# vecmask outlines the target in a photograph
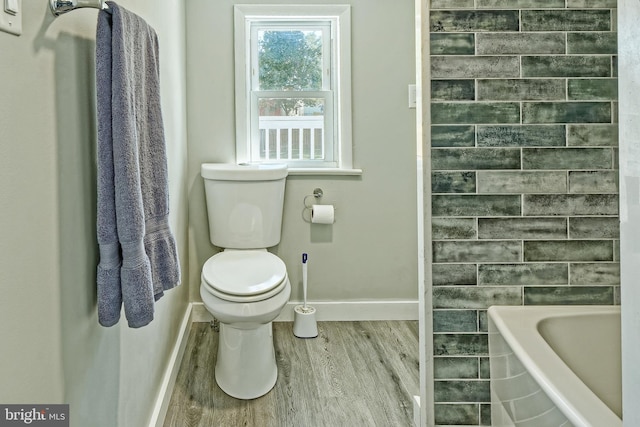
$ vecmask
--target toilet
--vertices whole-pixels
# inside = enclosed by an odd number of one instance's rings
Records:
[[[215,369],[215,378],[218,385],[226,394],[239,399],[253,399],[261,396],[272,390],[277,378],[277,368],[273,343],[272,322],[280,313],[289,300],[291,287],[284,262],[266,249],[280,243],[285,183],[288,172],[286,165],[237,165],[209,163],[201,165],[201,175],[204,181],[211,242],[224,250],[206,260],[202,269],[200,293],[205,307],[220,323],[218,351]]]

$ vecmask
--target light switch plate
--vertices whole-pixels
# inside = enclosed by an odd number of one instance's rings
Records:
[[[18,0],[13,2],[12,7],[15,8],[17,2],[17,13],[13,14],[6,11],[6,0],[1,0],[0,15],[0,31],[2,31],[13,34],[19,36],[22,32],[22,0]]]
[[[415,84],[410,84],[408,87],[408,107],[411,108],[416,108],[417,106],[417,88]]]

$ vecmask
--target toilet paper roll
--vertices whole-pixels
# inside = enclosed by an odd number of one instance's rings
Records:
[[[311,212],[311,222],[317,224],[333,224],[335,221],[334,205],[312,205]]]

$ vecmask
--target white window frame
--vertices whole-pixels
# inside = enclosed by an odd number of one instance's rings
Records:
[[[252,110],[252,98],[256,96],[252,91],[251,49],[250,42],[252,23],[269,25],[269,21],[274,22],[290,22],[292,23],[326,21],[331,23],[331,46],[334,63],[331,72],[332,78],[322,89],[332,89],[328,95],[326,90],[315,92],[291,92],[295,96],[311,96],[324,98],[331,103],[325,106],[325,116],[329,116],[324,126],[330,126],[329,130],[325,129],[327,136],[333,130],[329,140],[332,146],[329,153],[325,152],[326,161],[305,160],[288,162],[290,171],[331,171],[335,172],[353,170],[352,155],[351,94],[351,80],[350,5],[248,5],[234,5],[235,61],[236,128],[236,162],[241,163],[251,162],[251,141],[257,137],[252,134],[251,120],[257,121],[256,112]],[[269,92],[263,92],[259,95],[269,95]]]

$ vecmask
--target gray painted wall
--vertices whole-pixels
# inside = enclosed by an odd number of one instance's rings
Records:
[[[97,324],[95,280],[97,257],[95,222],[95,113],[94,54],[97,10],[82,10],[54,19],[48,9],[48,1],[22,1],[23,11],[23,34],[19,37],[0,32],[0,176],[0,192],[3,206],[0,212],[0,285],[2,292],[0,305],[0,403],[70,403],[72,425],[101,426],[146,426],[187,302],[188,286],[169,291],[156,305],[156,319],[147,327],[137,330],[128,329],[125,320],[110,329]],[[163,105],[168,144],[171,202],[171,225],[176,236],[184,273],[183,280],[187,283],[187,194],[185,185],[186,157],[184,5],[166,1],[161,9],[153,0],[121,0],[120,4],[141,15],[158,31],[161,48],[161,76]]]
[[[301,300],[301,278],[300,253],[309,252],[309,299],[329,301],[386,300],[417,300],[417,254],[415,110],[407,109],[407,85],[415,82],[414,2],[410,0],[353,0],[346,2],[352,5],[352,67],[354,166],[364,170],[362,177],[290,176],[287,181],[282,242],[272,250],[285,261],[293,287],[292,300]],[[187,4],[187,58],[189,153],[188,181],[189,189],[191,299],[199,300],[200,273],[203,263],[218,250],[209,241],[203,185],[199,170],[202,162],[235,162],[233,20],[233,4],[257,2],[189,0]],[[332,226],[311,226],[302,219],[303,199],[317,187],[323,188],[325,196],[322,201],[336,206],[336,223]],[[333,3],[310,0],[296,3]]]

